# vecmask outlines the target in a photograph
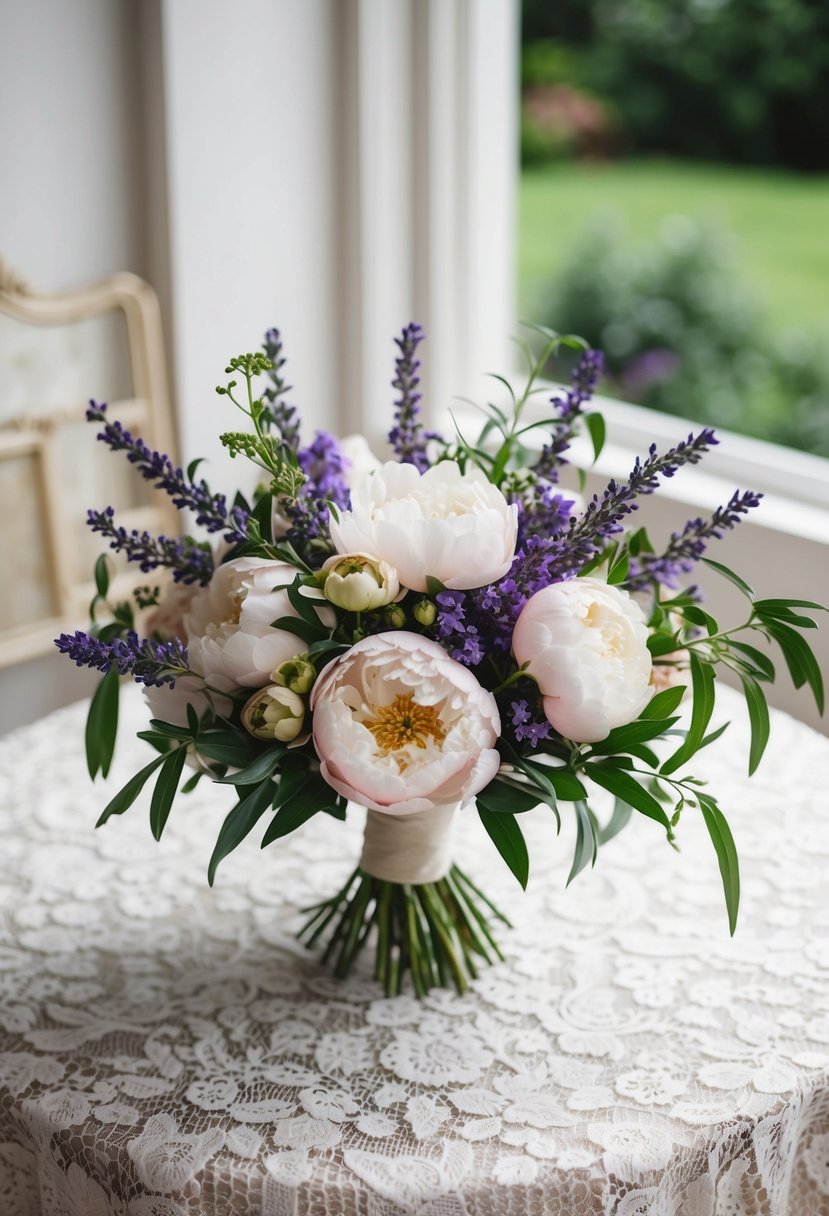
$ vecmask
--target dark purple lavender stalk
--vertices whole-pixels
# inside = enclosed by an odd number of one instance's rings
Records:
[[[150,639],[140,639],[134,631],[129,631],[124,637],[105,642],[79,630],[73,634],[63,634],[54,641],[59,651],[67,655],[79,666],[87,666],[105,673],[114,665],[120,675],[132,675],[136,681],[149,685],[173,685],[178,677],[189,674],[187,649],[179,639],[161,643]]]
[[[549,403],[559,411],[559,419],[553,427],[550,443],[544,446],[533,470],[537,475],[550,481],[557,481],[560,466],[567,463],[562,453],[570,447],[576,431],[576,423],[584,411],[584,406],[591,400],[604,366],[604,357],[601,351],[590,349],[582,354],[572,373],[570,389],[554,394]]]
[[[661,555],[642,554],[632,560],[628,576],[624,584],[625,588],[632,591],[644,589],[654,581],[676,589],[682,576],[690,572],[703,555],[710,540],[721,539],[724,533],[734,528],[750,510],[759,505],[762,495],[751,491],[735,491],[728,503],[718,508],[709,520],[699,518],[688,520],[681,533],[673,533],[666,549]]]
[[[297,455],[298,461],[307,478],[294,501],[286,504],[285,512],[292,525],[287,539],[302,552],[308,543],[328,537],[329,503],[343,511],[350,507],[350,495],[345,476],[349,464],[336,438],[328,432],[318,431],[312,444],[300,450]]]
[[[635,497],[652,493],[658,486],[660,476],[671,477],[683,464],[695,464],[716,440],[712,430],[706,428],[660,456],[653,444],[644,463],[638,457],[627,482],[621,486],[612,480],[601,496],[596,495],[580,518],[572,520],[567,531],[551,537],[530,536],[518,551],[507,577],[499,582],[470,593],[473,621],[479,628],[487,647],[508,653],[516,619],[527,600],[543,587],[575,576],[604,546],[612,536],[623,530],[622,520],[637,508]]]
[[[395,376],[391,385],[401,393],[395,404],[394,424],[388,435],[389,442],[401,462],[414,464],[422,474],[429,466],[426,448],[428,440],[441,438],[434,432],[424,432],[419,420],[421,395],[418,391],[420,362],[416,357],[417,348],[425,336],[422,327],[414,322],[403,328],[400,338],[393,339],[401,352],[395,363]]]
[[[199,583],[203,585],[210,581],[213,571],[213,560],[209,546],[201,544],[188,537],[178,540],[162,536],[155,537],[148,532],[135,529],[128,531],[114,522],[114,510],[111,506],[103,511],[88,510],[87,524],[94,532],[99,533],[109,540],[111,549],[125,553],[129,561],[140,563],[140,569],[146,573],[160,567],[172,568],[174,580],[186,584]]]
[[[569,523],[572,508],[575,500],[570,498],[553,483],[545,480],[537,482],[533,480],[519,491],[507,492],[508,501],[519,506],[517,545],[519,549],[530,536],[550,537],[563,531]]]
[[[263,398],[269,403],[262,417],[278,430],[283,443],[295,451],[299,445],[300,421],[297,408],[283,400],[284,394],[291,390],[280,373],[286,361],[282,352],[283,348],[281,335],[278,329],[272,328],[266,332],[263,342],[263,349],[273,365],[268,374],[272,386],[264,391]]]
[[[438,612],[433,631],[434,637],[441,642],[452,658],[468,667],[474,667],[481,663],[485,655],[478,629],[475,625],[467,622],[464,592],[458,591],[445,591],[438,594],[436,598]]]
[[[87,420],[104,424],[97,437],[112,450],[125,452],[128,461],[136,467],[143,478],[168,494],[178,509],[186,508],[196,513],[196,522],[211,533],[225,531],[227,543],[238,543],[247,539],[248,514],[239,507],[228,507],[225,497],[220,494],[212,495],[204,479],[197,482],[185,475],[181,468],[176,467],[168,456],[152,451],[140,437],[134,437],[117,421],[111,422],[106,419],[106,405],[91,401],[86,414]]]

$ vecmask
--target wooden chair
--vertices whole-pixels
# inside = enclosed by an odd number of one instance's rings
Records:
[[[0,259],[0,509],[4,523],[2,586],[0,593],[0,669],[53,651],[53,640],[60,632],[85,626],[94,589],[92,566],[102,540],[85,529],[85,508],[103,508],[114,502],[119,525],[176,535],[177,514],[165,496],[154,490],[121,458],[97,445],[95,425],[84,422],[88,398],[109,401],[109,414],[156,449],[175,456],[159,306],[154,290],[136,275],[122,272],[78,291],[49,295],[36,294]],[[151,578],[117,561],[113,590],[116,596]]]

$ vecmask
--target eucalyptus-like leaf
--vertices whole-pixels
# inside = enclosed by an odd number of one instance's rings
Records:
[[[90,778],[94,781],[99,771],[104,778],[108,775],[113,755],[117,733],[120,683],[117,668],[112,667],[102,678],[91,701],[87,717],[85,739],[87,764]]]
[[[753,677],[740,672],[740,677],[748,709],[751,731],[751,736],[748,773],[752,776],[760,762],[770,735],[770,724],[767,702],[761,687]]]
[[[160,840],[177,791],[187,754],[187,744],[182,744],[177,748],[168,754],[158,773],[150,806],[150,825],[152,834],[156,840]]]
[[[699,793],[698,800],[702,815],[717,855],[723,886],[731,936],[735,931],[738,914],[740,895],[739,865],[736,847],[728,823],[715,800],[709,795]]]
[[[274,785],[266,780],[249,792],[226,816],[221,829],[208,866],[208,882],[212,887],[218,864],[244,840],[271,804],[274,794]]]
[[[526,843],[515,816],[506,812],[494,812],[481,805],[478,798],[478,813],[485,829],[504,860],[522,887],[526,889],[529,873],[529,858]]]
[[[476,795],[478,806],[494,813],[502,813],[519,814],[533,809],[539,805],[540,797],[537,789],[511,784],[503,780],[495,779],[483,790]]]
[[[662,764],[661,771],[666,774],[671,774],[683,765],[698,750],[713,712],[715,701],[715,673],[713,667],[701,661],[697,654],[692,650],[690,656],[690,666],[692,681],[693,703],[690,726],[684,742],[677,751]]]
[[[702,557],[701,561],[707,566],[718,573],[729,581],[742,592],[745,596],[751,600],[754,598],[754,592],[750,585],[726,565],[711,559]]]
[[[596,827],[586,802],[579,801],[574,803],[574,810],[576,817],[576,838],[573,861],[566,883],[568,887],[575,877],[589,864],[594,866],[598,849],[598,843]]]
[[[609,821],[599,832],[598,843],[604,845],[616,836],[628,823],[633,813],[633,808],[616,796],[614,803],[614,809]]]
[[[659,823],[665,829],[667,834],[671,835],[670,821],[661,805],[640,783],[633,774],[605,762],[589,762],[585,767],[585,774],[597,784],[625,802],[636,810]]]
[[[817,661],[811,648],[805,640],[795,629],[778,621],[766,623],[766,631],[779,645],[796,689],[807,683],[812,691],[819,713],[823,714],[825,706],[823,677]]]
[[[123,813],[133,804],[149,778],[152,774],[165,760],[169,753],[163,753],[155,758],[130,779],[107,805],[96,823],[96,827],[100,827],[113,815],[118,815]]]

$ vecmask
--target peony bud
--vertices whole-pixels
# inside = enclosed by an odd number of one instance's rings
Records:
[[[394,604],[388,606],[384,613],[384,618],[389,627],[393,629],[400,629],[404,628],[407,622],[406,612],[398,605]]]
[[[323,592],[330,602],[347,611],[358,613],[380,608],[392,602],[399,593],[399,582],[396,571],[389,563],[362,553],[353,553],[344,555],[334,555],[325,562],[320,572]]]
[[[428,627],[435,623],[437,615],[437,609],[434,603],[427,599],[422,599],[416,603],[413,609],[413,614],[417,622],[424,627]]]
[[[302,730],[305,713],[305,704],[299,696],[286,687],[272,685],[255,693],[246,703],[242,712],[242,723],[246,730],[256,738],[286,743],[296,739]]]
[[[316,671],[313,665],[303,656],[287,661],[271,673],[271,679],[277,684],[287,688],[294,693],[300,695],[307,694],[313,685],[316,675]]]

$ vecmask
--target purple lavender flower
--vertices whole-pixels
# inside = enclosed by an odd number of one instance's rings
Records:
[[[88,510],[87,524],[94,532],[99,533],[109,540],[111,549],[125,553],[129,561],[140,563],[140,569],[146,573],[161,566],[171,568],[175,582],[208,584],[213,574],[213,560],[209,545],[200,543],[187,536],[178,540],[162,536],[154,537],[148,532],[135,529],[128,531],[114,522],[114,508],[110,506],[103,511]]]
[[[272,386],[264,391],[263,398],[269,403],[262,419],[278,430],[282,441],[288,447],[296,451],[299,443],[300,423],[297,408],[283,400],[284,395],[291,390],[282,377],[281,370],[285,364],[281,335],[278,329],[272,327],[264,334],[263,349],[273,365],[268,374]]]
[[[444,646],[452,658],[468,667],[475,667],[482,662],[485,654],[477,626],[466,621],[465,594],[459,591],[446,591],[438,594],[436,598],[438,613],[433,629],[434,635]]]
[[[721,539],[724,533],[734,528],[750,510],[759,505],[762,495],[751,491],[735,491],[728,503],[718,508],[710,519],[696,518],[688,521],[681,532],[672,534],[666,550],[661,555],[643,554],[631,560],[630,570],[624,585],[628,590],[642,590],[654,581],[675,589],[678,585],[682,575],[689,573],[704,554],[710,539]]]
[[[562,453],[570,447],[576,431],[576,423],[584,411],[584,406],[591,400],[604,366],[604,357],[601,351],[589,349],[581,355],[572,373],[570,387],[564,393],[558,392],[551,397],[550,404],[559,412],[559,419],[553,427],[550,442],[544,446],[534,468],[535,474],[552,482],[557,481],[560,466],[567,463]]]
[[[79,666],[86,666],[106,673],[113,665],[121,675],[132,675],[136,681],[149,685],[173,685],[178,677],[189,673],[187,649],[179,639],[163,642],[140,638],[133,630],[106,643],[82,631],[77,631],[73,634],[63,634],[54,641],[59,651],[67,655]]]
[[[419,419],[421,394],[417,390],[420,381],[418,374],[420,362],[416,357],[417,348],[424,337],[422,327],[414,322],[403,328],[400,338],[394,340],[401,354],[395,362],[395,376],[391,385],[401,393],[395,404],[394,424],[388,435],[389,442],[402,463],[412,463],[422,473],[430,466],[426,450],[428,440],[439,440],[440,436],[433,432],[424,432]]]
[[[196,522],[211,533],[224,531],[228,543],[244,542],[247,538],[248,513],[238,507],[228,507],[225,497],[220,494],[213,495],[204,480],[196,482],[173,464],[169,457],[151,450],[140,437],[133,437],[118,421],[110,422],[106,416],[107,405],[91,401],[86,414],[87,420],[105,424],[97,437],[113,451],[125,451],[129,463],[135,465],[142,477],[167,493],[178,509],[186,508],[196,513]]]
[[[287,539],[308,556],[307,545],[328,538],[329,502],[342,511],[350,507],[350,494],[345,478],[348,462],[335,437],[324,431],[318,431],[312,444],[298,451],[297,459],[308,480],[302,486],[296,499],[285,506],[285,511],[292,524]]]
[[[526,742],[533,748],[537,747],[539,743],[550,738],[551,734],[551,725],[545,718],[535,715],[531,710],[527,700],[523,699],[511,701],[510,710],[510,721],[514,729],[514,735],[517,742]]]
[[[554,483],[538,479],[533,476],[524,485],[517,489],[507,488],[506,495],[509,502],[517,504],[519,508],[517,542],[519,549],[530,536],[553,536],[564,530],[569,523],[575,500],[566,496]]]

